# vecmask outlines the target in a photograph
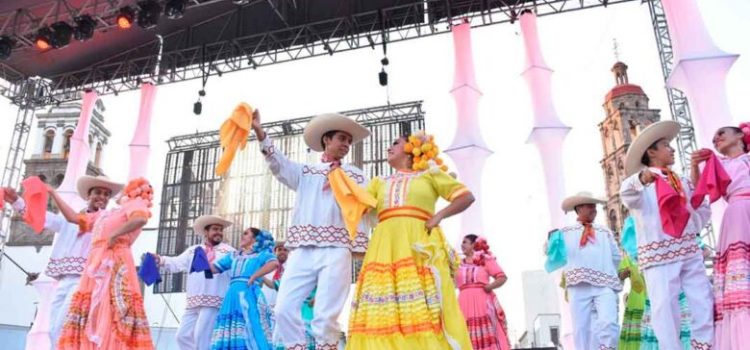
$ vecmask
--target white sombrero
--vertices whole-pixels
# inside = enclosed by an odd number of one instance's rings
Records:
[[[652,124],[642,130],[630,145],[625,158],[625,170],[626,176],[630,176],[638,172],[646,166],[641,163],[642,157],[649,147],[660,139],[672,140],[679,134],[680,126],[676,121],[660,121]]]
[[[122,190],[124,186],[123,184],[111,181],[108,177],[104,176],[92,176],[84,175],[78,179],[77,184],[77,189],[79,196],[85,200],[88,200],[89,193],[91,189],[99,187],[108,189],[112,192],[112,196],[116,195]]]
[[[594,197],[592,193],[588,192],[580,192],[575,195],[569,197],[565,199],[562,203],[562,211],[567,212],[574,211],[575,207],[585,204],[605,204],[607,200],[598,197]]]
[[[333,131],[342,131],[352,135],[352,144],[359,142],[370,135],[370,132],[364,127],[355,121],[339,113],[326,113],[315,117],[307,124],[304,130],[304,140],[310,149],[320,152],[324,151],[322,144],[322,137],[326,132]]]
[[[213,215],[203,215],[195,219],[193,226],[194,233],[205,235],[206,233],[206,227],[210,225],[220,225],[225,228],[231,226],[233,223],[219,216]]]

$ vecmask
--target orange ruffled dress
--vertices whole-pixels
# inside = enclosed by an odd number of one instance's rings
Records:
[[[457,301],[451,270],[451,261],[455,260],[440,228],[434,228],[429,235],[424,224],[435,212],[435,205],[439,197],[450,201],[468,192],[466,187],[444,172],[434,173],[427,172],[399,172],[383,179],[375,178],[368,184],[368,192],[377,199],[378,224],[375,228],[367,250],[356,286],[349,323],[349,337],[346,350],[403,350],[407,349],[454,350],[471,350],[472,346],[464,319]]]
[[[139,230],[120,236],[113,248],[108,248],[107,244],[110,233],[127,222],[130,218],[138,216],[148,218],[149,210],[145,201],[139,198],[126,202],[122,207],[99,213],[93,224],[92,247],[79,287],[73,296],[58,344],[59,350],[87,350],[91,349],[128,350],[154,349],[148,324],[130,247],[140,233]],[[96,214],[88,214],[87,217],[94,219]]]

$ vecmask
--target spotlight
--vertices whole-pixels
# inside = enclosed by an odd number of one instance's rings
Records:
[[[0,60],[5,60],[9,58],[12,52],[13,47],[14,43],[12,39],[10,37],[3,35],[4,36],[0,36]]]
[[[73,33],[73,27],[65,22],[62,21],[54,23],[49,27],[52,29],[51,43],[54,48],[63,48],[69,44]]]
[[[386,71],[385,73],[384,67],[379,74],[379,82],[381,86],[387,86],[388,84],[388,75]]]
[[[194,103],[194,107],[193,110],[194,114],[199,115],[201,114],[202,110],[202,105],[201,101],[198,101]]]
[[[145,29],[149,29],[154,27],[157,25],[162,9],[158,2],[154,0],[147,0],[138,2],[139,11],[137,15],[137,24],[141,27]]]
[[[186,7],[187,0],[168,0],[165,4],[164,15],[170,19],[178,19],[182,17],[185,11]]]
[[[93,37],[96,26],[96,21],[89,15],[81,15],[74,18],[74,22],[77,24],[74,30],[73,35],[76,40],[83,41],[90,39]]]
[[[51,36],[53,32],[47,27],[39,29],[35,38],[35,44],[38,49],[42,50],[46,50],[52,47],[51,41],[52,42]]]
[[[127,29],[131,28],[134,21],[135,15],[135,11],[130,7],[126,6],[121,8],[120,9],[116,19],[117,26],[121,29]]]

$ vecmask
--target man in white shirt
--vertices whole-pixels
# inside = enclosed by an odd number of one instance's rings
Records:
[[[44,273],[57,281],[54,290],[51,302],[50,329],[50,338],[52,349],[56,348],[57,341],[60,335],[71,299],[79,284],[91,246],[91,226],[85,232],[81,232],[81,227],[68,222],[63,216],[50,212],[46,212],[44,228],[57,233],[53,242],[51,256]],[[77,180],[77,189],[81,198],[87,202],[86,212],[93,213],[103,211],[106,207],[111,197],[121,191],[123,185],[111,181],[104,176],[83,176]],[[22,213],[26,210],[26,202],[11,188],[2,188],[5,200],[12,205],[17,212]]]
[[[614,236],[608,229],[593,222],[597,214],[597,205],[607,203],[602,199],[596,198],[588,192],[582,192],[563,200],[562,209],[566,212],[575,211],[578,223],[560,229],[567,259],[563,272],[569,299],[574,332],[575,349],[612,350],[617,349],[619,338],[618,309],[617,293],[623,289],[617,271],[621,259],[621,255]]]
[[[622,182],[620,193],[623,202],[629,209],[636,222],[638,253],[638,264],[643,273],[652,307],[651,323],[661,350],[682,350],[680,338],[680,319],[679,292],[684,291],[691,313],[691,345],[693,349],[711,349],[713,341],[713,297],[709,280],[706,275],[702,255],[696,237],[710,219],[710,208],[706,200],[695,210],[689,202],[693,189],[689,179],[678,177],[670,168],[674,163],[674,150],[668,143],[678,135],[680,125],[672,121],[662,121],[653,124],[644,129],[631,144],[625,159],[625,171],[628,178]],[[666,232],[677,230],[672,227],[664,228],[663,221],[669,217],[662,217],[656,181],[679,196],[680,211],[684,213],[683,219],[687,220],[682,232]],[[664,215],[673,215],[677,210],[665,207]]]
[[[206,279],[206,274],[202,272],[196,272],[187,274],[187,285],[186,289],[187,305],[176,336],[178,345],[181,350],[206,350],[210,348],[212,333],[217,314],[227,290],[230,280],[227,274],[218,274]],[[162,270],[173,273],[184,272],[189,272],[194,258],[196,249],[200,247],[206,254],[209,265],[235,250],[233,247],[223,242],[225,228],[231,226],[231,222],[215,215],[203,215],[194,220],[193,231],[204,236],[204,243],[191,246],[178,256],[170,257],[153,254]]]
[[[283,184],[296,192],[296,204],[291,224],[288,230],[286,245],[291,251],[278,291],[275,310],[276,324],[273,336],[273,343],[287,349],[307,349],[304,323],[301,317],[301,305],[317,286],[314,316],[311,325],[317,349],[337,349],[340,338],[340,327],[337,320],[345,304],[351,283],[352,254],[364,254],[368,241],[366,224],[360,224],[355,239],[351,239],[344,223],[341,211],[328,184],[327,175],[333,169],[339,167],[360,186],[365,186],[366,180],[361,170],[351,164],[341,164],[351,146],[369,135],[369,131],[354,121],[340,114],[326,114],[315,117],[307,125],[304,131],[304,140],[312,150],[323,152],[323,162],[316,164],[303,164],[292,162],[274,148],[274,144],[261,127],[259,111],[255,110],[252,126],[272,174]]]
[[[280,266],[274,271],[264,276],[264,281],[268,280],[272,286],[276,280],[277,282],[283,274],[289,251],[284,245],[285,241],[277,241],[273,251],[276,256]],[[277,291],[275,287],[269,287],[265,282],[262,287],[262,291],[267,302],[272,311],[275,306],[277,295]]]

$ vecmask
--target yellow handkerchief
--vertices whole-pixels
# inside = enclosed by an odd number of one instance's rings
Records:
[[[361,187],[340,168],[336,168],[329,172],[328,179],[331,188],[337,203],[340,207],[345,224],[351,239],[353,242],[357,234],[357,228],[364,213],[370,208],[374,208],[377,204],[376,199]]]
[[[254,110],[251,106],[243,102],[238,105],[233,111],[231,115],[222,125],[219,132],[220,143],[224,151],[215,171],[218,176],[224,175],[229,168],[232,162],[238,148],[244,149],[247,143]]]

